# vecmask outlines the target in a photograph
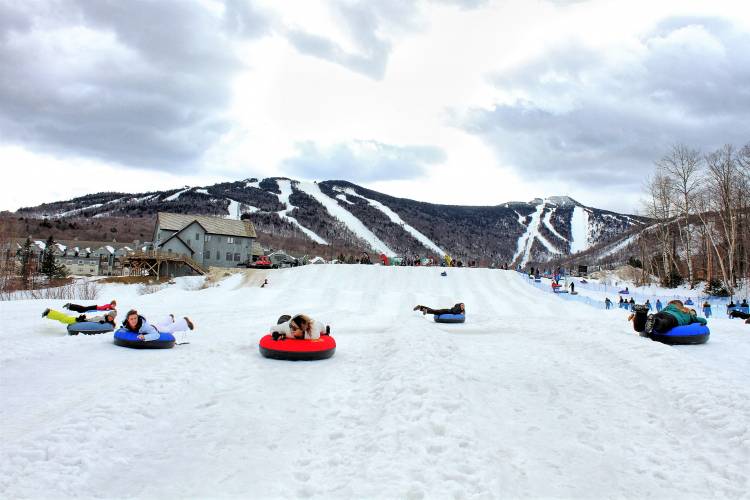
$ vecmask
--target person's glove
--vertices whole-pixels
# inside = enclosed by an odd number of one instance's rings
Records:
[[[83,314],[82,314],[78,316],[76,320],[78,322],[85,322],[86,320],[86,316]]]
[[[272,332],[272,337],[274,341],[281,340],[285,340],[286,336],[285,334],[277,332]]]

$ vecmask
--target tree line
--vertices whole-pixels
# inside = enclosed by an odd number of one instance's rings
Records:
[[[668,153],[655,162],[655,171],[646,181],[644,205],[645,214],[655,222],[641,233],[639,240],[642,265],[645,272],[658,276],[663,285],[673,287],[686,281],[692,287],[701,280],[707,281],[707,292],[720,295],[733,295],[741,283],[750,280],[750,142],[739,148],[728,144],[714,151],[704,152],[684,144],[673,145]]]

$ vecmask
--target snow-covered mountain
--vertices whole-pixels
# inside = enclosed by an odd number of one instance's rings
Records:
[[[98,193],[69,200],[20,209],[17,214],[36,217],[152,217],[159,211],[218,215],[252,220],[260,233],[307,240],[322,245],[343,245],[391,255],[450,255],[464,259],[526,264],[582,251],[611,240],[645,222],[643,218],[587,207],[566,196],[557,196],[525,202],[510,202],[495,206],[471,206],[441,205],[394,197],[339,180],[316,182],[297,181],[286,178],[253,179],[148,193]]]

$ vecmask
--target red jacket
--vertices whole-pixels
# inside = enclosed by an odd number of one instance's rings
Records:
[[[102,311],[111,310],[113,309],[113,306],[110,304],[104,304],[106,305],[101,305],[96,307],[96,310]]]

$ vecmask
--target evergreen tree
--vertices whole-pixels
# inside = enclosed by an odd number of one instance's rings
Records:
[[[55,243],[51,235],[49,237],[42,255],[41,271],[48,279],[63,278],[67,276],[67,270],[65,266],[57,263],[54,253],[54,247]]]
[[[24,289],[28,289],[31,278],[33,274],[32,269],[34,263],[31,239],[27,238],[20,252],[21,274],[21,282]]]

